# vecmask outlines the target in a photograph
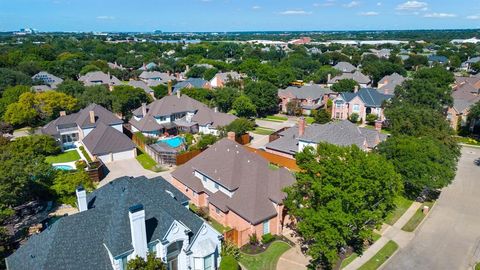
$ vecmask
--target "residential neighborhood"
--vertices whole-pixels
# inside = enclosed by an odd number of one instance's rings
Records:
[[[196,1],[184,5],[161,3],[168,12],[152,13],[159,4],[142,1],[134,4],[148,8],[140,14],[132,7],[107,0],[103,3],[70,3],[68,9],[64,1],[44,2],[48,9],[35,3],[9,2],[1,9],[6,18],[0,28],[0,269],[224,270],[389,269],[480,269],[480,215],[477,207],[480,203],[480,87],[480,32],[473,24],[479,17],[464,8],[465,0],[454,5],[429,1],[365,2],[319,1],[307,4],[278,2],[275,9],[261,1],[250,7],[244,2]]]

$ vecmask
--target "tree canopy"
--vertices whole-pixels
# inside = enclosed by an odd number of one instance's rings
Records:
[[[146,103],[150,101],[150,97],[140,88],[135,88],[131,86],[123,85],[115,86],[113,91],[111,92],[112,102],[112,108],[114,112],[122,114],[123,117],[129,117],[134,109],[140,107],[142,103]]]
[[[336,92],[353,92],[355,88],[355,87],[359,87],[359,85],[355,80],[351,79],[342,79],[336,82],[331,86],[331,90],[335,91]]]
[[[236,115],[240,117],[249,118],[256,116],[257,112],[256,107],[248,96],[244,95],[240,95],[240,96],[236,98],[232,105],[233,110],[235,110]]]
[[[245,95],[249,97],[253,104],[255,105],[257,114],[262,117],[271,114],[277,113],[279,108],[278,107],[278,89],[272,84],[268,82],[264,81],[258,82],[248,82],[245,86],[244,91]]]

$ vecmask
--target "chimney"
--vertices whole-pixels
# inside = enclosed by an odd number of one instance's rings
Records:
[[[66,116],[66,111],[60,111],[60,116]]]
[[[236,141],[236,136],[235,132],[231,131],[227,133],[227,138],[232,141]]]
[[[145,259],[147,254],[147,246],[146,231],[145,216],[145,212],[144,208],[142,204],[137,204],[129,208],[129,217],[131,233],[132,243],[134,250],[134,255],[137,255]]]
[[[327,82],[329,82],[331,80],[331,76],[330,72],[327,76]]]
[[[146,117],[147,111],[146,103],[142,103],[142,113],[143,117]]]
[[[172,82],[170,79],[168,82],[168,95],[172,95]]]
[[[89,111],[89,113],[90,123],[93,124],[95,123],[95,112],[93,110]]]
[[[354,93],[357,93],[359,89],[358,85],[355,85],[354,89]]]
[[[303,136],[305,131],[305,119],[304,117],[300,117],[298,121],[298,133],[299,137]]]
[[[381,131],[382,127],[382,121],[380,120],[376,120],[375,123],[375,128],[377,131]]]
[[[77,201],[77,205],[79,212],[82,212],[87,210],[88,209],[87,202],[86,192],[84,188],[81,185],[77,187],[76,192]]]
[[[178,99],[179,98],[181,97],[181,91],[179,88],[176,93]]]

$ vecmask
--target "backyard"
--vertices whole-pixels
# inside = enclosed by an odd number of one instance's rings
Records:
[[[242,253],[240,260],[240,262],[246,269],[251,270],[274,270],[281,255],[289,249],[292,248],[288,244],[282,241],[275,241],[268,247],[266,251],[256,255],[250,255]]]
[[[72,151],[67,151],[57,155],[51,156],[47,156],[46,158],[46,162],[51,164],[56,163],[60,163],[71,162],[76,161],[80,159],[80,156],[76,150],[70,150]]]
[[[143,168],[154,172],[159,172],[163,171],[163,168],[157,166],[157,163],[148,155],[139,148],[137,148],[137,156],[136,158]]]

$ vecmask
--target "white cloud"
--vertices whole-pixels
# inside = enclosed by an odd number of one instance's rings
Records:
[[[298,9],[296,10],[287,10],[279,13],[279,14],[284,15],[308,15],[312,14],[312,12],[308,12],[304,10]]]
[[[359,6],[360,2],[356,1],[352,1],[348,3],[343,5],[343,6],[347,8],[351,8]]]
[[[428,13],[424,15],[424,17],[429,18],[452,18],[457,16],[456,14],[448,13]]]
[[[95,18],[102,20],[114,20],[115,18],[114,16],[100,15],[102,16],[98,16]]]
[[[377,16],[380,14],[377,12],[373,11],[370,11],[366,12],[360,12],[359,15],[362,16]]]
[[[478,15],[470,15],[466,17],[467,19],[472,20],[480,20],[480,14],[476,14]]]
[[[261,7],[257,5],[256,5],[251,8],[255,10],[261,9]]]
[[[337,0],[327,0],[321,3],[314,3],[313,6],[316,7],[327,7],[334,6],[336,1]]]
[[[396,8],[398,10],[426,10],[428,9],[428,5],[426,2],[414,1],[408,1],[398,5]]]
[[[382,6],[382,2],[377,2],[377,6]]]

